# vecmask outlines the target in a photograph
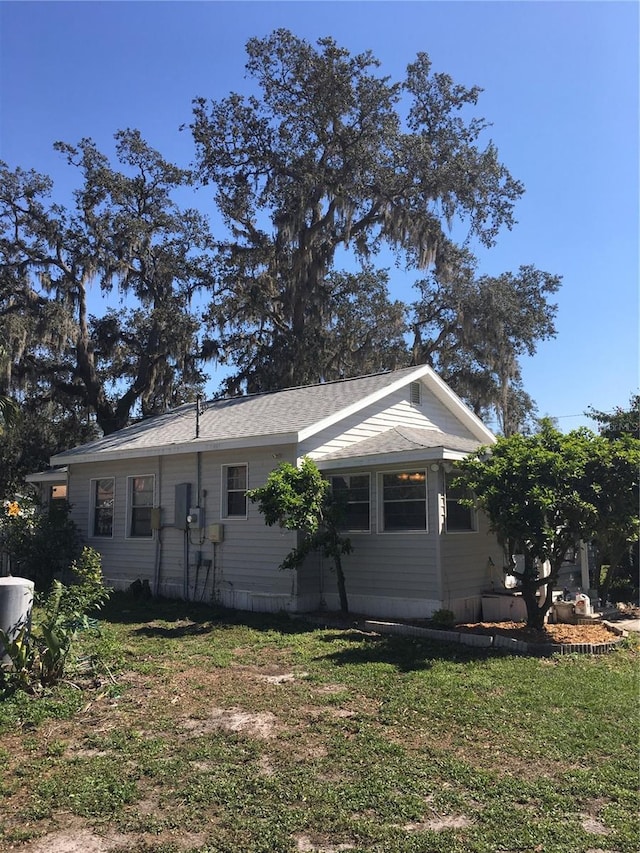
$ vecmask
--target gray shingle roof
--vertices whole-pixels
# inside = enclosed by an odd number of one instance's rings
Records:
[[[396,426],[384,432],[323,456],[319,459],[323,464],[329,461],[382,454],[397,453],[408,451],[425,449],[442,448],[453,451],[472,452],[481,446],[481,442],[474,440],[448,434],[436,429],[425,429]]]
[[[185,404],[170,412],[142,421],[115,433],[52,457],[55,462],[69,462],[88,457],[143,454],[157,448],[185,446],[190,450],[208,442],[282,435],[283,439],[328,418],[386,388],[393,382],[416,372],[420,368],[410,367],[398,371],[268,393],[207,402],[200,417],[199,440],[195,439],[196,419],[195,403]]]

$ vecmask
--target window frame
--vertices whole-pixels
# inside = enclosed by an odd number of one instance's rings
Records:
[[[457,476],[454,472],[444,471],[444,507],[445,511],[444,524],[444,533],[454,535],[476,533],[478,529],[478,525],[477,512],[474,507],[466,507],[461,505],[459,497],[449,497],[449,480]],[[458,509],[469,513],[470,528],[449,529],[449,503],[457,505]],[[470,494],[470,490],[466,491]]]
[[[364,528],[351,527],[347,525],[344,529],[344,532],[355,534],[370,534],[372,530],[372,477],[370,472],[357,472],[355,471],[351,472],[327,474],[333,492],[333,482],[334,478],[352,479],[350,477],[366,477],[368,481],[368,487],[367,489],[368,495],[366,503],[368,507],[368,527]],[[347,506],[350,504],[364,504],[366,501],[351,501],[347,500]],[[347,486],[347,492],[349,492],[351,487]]]
[[[89,538],[102,539],[113,539],[115,528],[116,479],[115,476],[92,478],[90,481],[90,498],[91,514],[89,520]],[[96,532],[97,526],[97,510],[104,507],[98,507],[97,501],[98,497],[98,483],[106,480],[112,481],[111,516],[111,520],[110,533],[100,533]]]
[[[378,472],[378,532],[392,535],[413,534],[429,534],[429,528],[428,471],[424,468],[405,468]],[[385,522],[385,507],[387,503],[405,503],[412,499],[401,501],[385,501],[385,492],[384,477],[390,475],[404,475],[408,477],[419,474],[424,475],[424,511],[425,523],[424,527],[398,528],[388,528]],[[412,500],[416,503],[421,502],[423,498]]]
[[[156,482],[156,478],[155,474],[149,473],[142,473],[127,476],[127,503],[126,526],[126,539],[141,541],[150,541],[154,539],[155,535],[152,518],[152,511],[155,505]],[[134,488],[134,481],[138,479],[146,479],[148,478],[152,479],[151,503],[138,506],[134,506],[133,500]],[[135,509],[149,509],[149,534],[135,534],[132,532],[133,528],[133,513]]]
[[[237,462],[233,463],[226,463],[221,466],[221,518],[227,521],[242,521],[248,519],[248,503],[247,492],[249,489],[249,466],[247,462]],[[244,468],[245,474],[245,485],[243,489],[237,488],[229,489],[229,483],[228,478],[229,470],[235,468]],[[237,494],[242,492],[244,497],[244,514],[235,513],[230,515],[229,511],[229,497],[230,493]]]

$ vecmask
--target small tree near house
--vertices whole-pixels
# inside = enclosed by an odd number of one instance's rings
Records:
[[[509,571],[517,578],[527,609],[527,625],[538,630],[543,627],[545,616],[552,603],[552,592],[567,551],[582,539],[589,539],[596,526],[598,513],[590,478],[593,474],[594,443],[600,440],[586,428],[563,434],[553,427],[550,421],[543,421],[539,432],[528,437],[518,434],[500,438],[492,448],[480,449],[457,465],[461,480],[474,494],[473,502],[484,511],[510,562]],[[514,554],[524,555],[524,565],[520,570],[516,568]],[[547,562],[551,572],[545,576],[543,566]]]
[[[343,511],[339,500],[334,497],[329,482],[324,479],[313,461],[305,456],[299,468],[286,462],[280,464],[269,476],[265,485],[247,492],[249,499],[257,505],[269,527],[277,524],[288,530],[299,531],[299,544],[288,554],[280,565],[283,570],[300,567],[309,553],[319,551],[326,557],[332,559],[336,574],[341,610],[348,613],[348,603],[345,580],[342,564],[342,556],[352,551],[351,541],[340,533]]]

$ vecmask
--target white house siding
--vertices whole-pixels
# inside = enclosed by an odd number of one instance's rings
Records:
[[[278,566],[296,544],[296,533],[281,530],[278,526],[268,527],[257,507],[248,502],[246,519],[226,519],[222,517],[222,465],[248,463],[249,489],[264,485],[271,471],[282,461],[294,461],[295,455],[292,448],[270,448],[266,450],[202,454],[202,487],[209,490],[207,510],[207,524],[218,521],[224,525],[224,538],[222,543],[210,546],[215,569],[215,583],[214,598],[225,606],[241,609],[272,612],[298,609],[296,581],[296,572],[281,571]]]
[[[155,474],[157,487],[157,459],[149,459],[118,461],[105,465],[97,463],[69,466],[69,483],[68,498],[71,505],[71,515],[78,527],[83,540],[101,554],[104,574],[108,584],[116,588],[124,588],[137,578],[152,578],[155,563],[156,549],[155,536],[151,538],[126,538],[127,490],[127,478],[131,476]],[[91,482],[93,478],[115,478],[115,491],[113,525],[113,535],[109,537],[93,537],[91,528],[93,517]]]
[[[438,477],[428,467],[411,464],[410,468],[427,468],[428,532],[378,532],[378,515],[379,503],[378,474],[400,469],[404,466],[386,466],[368,470],[361,467],[348,473],[371,473],[371,534],[353,533],[350,537],[354,551],[342,558],[350,611],[375,616],[405,618],[426,618],[441,606],[438,517],[439,512]],[[339,609],[336,580],[331,561],[324,559],[322,563],[322,579],[323,601],[328,610]]]
[[[264,484],[271,470],[284,459],[294,462],[295,454],[291,447],[277,447],[263,450],[192,453],[123,461],[72,465],[70,476],[70,498],[73,516],[85,540],[102,554],[105,577],[110,586],[123,589],[136,580],[147,580],[154,591],[169,597],[188,597],[193,600],[218,601],[226,606],[242,609],[270,611],[304,609],[319,603],[317,582],[315,596],[312,585],[305,590],[304,607],[298,605],[297,574],[277,568],[295,544],[295,534],[266,526],[257,507],[248,502],[247,518],[222,518],[222,465],[248,464],[249,489]],[[161,529],[150,539],[126,539],[127,477],[153,473],[156,478],[155,504],[161,508]],[[91,479],[115,477],[114,533],[112,538],[91,536],[90,526],[93,515],[91,501]],[[191,483],[191,505],[202,507],[205,529],[185,532],[175,521],[175,489],[181,483]],[[223,524],[223,542],[213,544],[209,537],[209,524]]]
[[[442,579],[442,607],[453,611],[459,620],[474,621],[481,618],[481,593],[492,589],[492,584],[497,588],[502,587],[503,577],[503,553],[494,536],[489,533],[487,519],[483,514],[477,514],[477,530],[473,532],[457,532],[447,533],[443,528],[441,539]]]
[[[409,386],[403,388],[332,426],[325,429],[302,441],[299,446],[299,455],[317,458],[386,431],[396,426],[403,426],[413,428],[433,428],[450,434],[473,439],[474,435],[436,398],[423,384],[421,405],[417,406],[409,402]]]

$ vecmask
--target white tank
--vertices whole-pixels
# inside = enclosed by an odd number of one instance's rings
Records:
[[[0,581],[0,629],[6,633],[10,639],[14,639],[24,625],[29,627],[30,623],[34,592],[34,583],[27,579],[15,577],[2,577]],[[0,641],[0,662],[8,662],[8,657]]]

